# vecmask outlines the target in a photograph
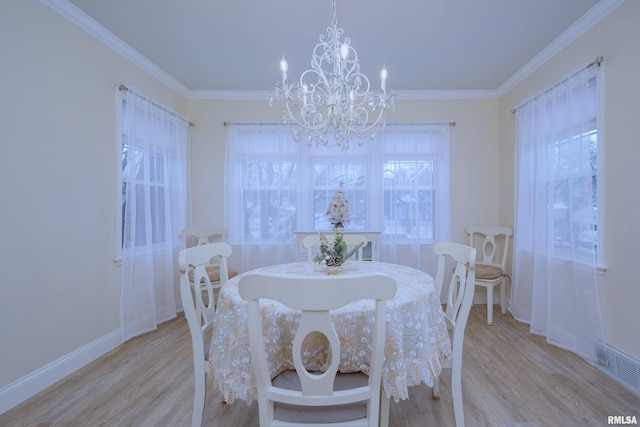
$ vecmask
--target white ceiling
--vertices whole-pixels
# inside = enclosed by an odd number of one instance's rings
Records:
[[[338,26],[344,28],[359,56],[362,70],[377,85],[379,70],[385,64],[389,72],[388,88],[407,91],[496,91],[522,69],[544,53],[549,57],[560,40],[571,41],[577,31],[593,24],[614,0],[337,0]],[[284,53],[289,63],[289,78],[293,79],[308,67],[313,48],[331,22],[331,0],[241,0],[227,1],[205,0],[48,0],[54,3],[64,3],[75,10],[74,5],[173,78],[188,91],[259,91],[271,88],[280,79],[279,62]]]

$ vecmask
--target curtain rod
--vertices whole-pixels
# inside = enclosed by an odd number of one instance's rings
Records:
[[[544,94],[551,90],[566,82],[569,78],[573,77],[586,69],[591,67],[595,65],[600,66],[604,60],[604,56],[598,56],[596,59],[577,71],[571,74],[571,75],[557,83],[550,88],[543,91]],[[514,114],[521,108],[528,104],[539,97],[541,95],[538,95],[528,100],[512,110],[511,113]]]
[[[143,95],[138,92],[134,92],[139,96],[144,99],[148,101],[153,105],[178,118],[182,120],[187,123],[190,127],[194,127],[195,125],[194,123],[167,108],[163,106]],[[121,90],[132,92],[126,85],[120,83],[119,90],[123,91]]]
[[[457,122],[453,121],[451,122],[421,122],[399,123],[385,123],[390,126],[396,125],[407,125],[411,126],[418,125],[447,125],[455,127]],[[229,125],[262,125],[266,126],[271,125],[271,126],[280,125],[287,125],[283,123],[265,122],[229,122],[225,121],[223,123],[225,127]],[[381,125],[382,128],[386,125]]]

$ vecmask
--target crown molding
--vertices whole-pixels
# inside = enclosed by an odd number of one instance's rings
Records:
[[[393,92],[396,94],[396,100],[445,100],[468,99],[497,99],[496,91],[492,90],[468,90],[464,91],[456,90],[401,90]],[[239,90],[237,91],[213,90],[208,90],[204,91],[189,91],[188,99],[205,100],[269,100],[272,96],[272,91],[268,90],[258,91],[260,90],[250,91]]]
[[[564,31],[548,45],[504,82],[499,87],[496,91],[497,96],[501,97],[520,83],[559,52],[565,48],[579,37],[623,3],[626,0],[601,0],[572,25]]]
[[[496,99],[497,95],[495,90],[400,90],[394,91],[397,96],[395,100],[448,100],[471,99]]]
[[[272,95],[272,90],[191,90],[188,95],[188,99],[201,100],[269,100]]]
[[[162,82],[172,89],[184,96],[188,97],[189,92],[188,88],[133,48],[104,27],[77,7],[67,0],[41,0],[41,2],[60,14],[114,51]]]
[[[41,2],[60,14],[122,56],[188,99],[203,100],[268,100],[272,93],[268,90],[261,91],[203,90],[190,90],[184,85],[165,71],[108,30],[67,0],[41,0]],[[444,100],[467,99],[495,99],[500,97],[520,83],[541,66],[624,2],[626,0],[601,0],[578,20],[510,77],[495,90],[414,90],[396,91],[399,100]]]

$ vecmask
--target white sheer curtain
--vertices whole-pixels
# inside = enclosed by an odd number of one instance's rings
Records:
[[[294,262],[296,250],[292,232],[297,229],[297,216],[300,154],[297,145],[293,143],[288,133],[282,131],[281,126],[263,125],[239,125],[227,124],[228,136],[225,167],[226,171],[225,190],[226,226],[229,231],[228,241],[233,247],[232,262],[243,272],[262,266]]]
[[[282,125],[229,125],[226,165],[226,224],[229,231],[229,241],[234,247],[234,263],[244,271],[261,266],[294,261],[297,257],[293,231],[331,230],[325,212],[340,183],[344,184],[350,204],[351,222],[346,226],[346,230],[381,231],[380,251],[381,259],[435,272],[432,246],[436,241],[450,238],[449,165],[449,125],[387,125],[374,141],[365,141],[361,147],[354,142],[346,153],[336,148],[317,148],[293,141],[287,128]]]
[[[598,296],[596,267],[598,246],[597,225],[598,173],[602,172],[598,167],[598,91],[600,67],[590,66],[579,71],[519,107],[516,113],[517,136],[516,151],[516,214],[514,253],[513,291],[510,309],[516,319],[529,323],[531,332],[545,336],[550,343],[572,351],[592,362],[597,362],[603,339],[602,325]]]
[[[429,125],[396,125],[383,128],[373,148],[381,158],[380,164],[383,170],[382,193],[376,193],[383,197],[381,215],[375,222],[381,231],[381,257],[383,261],[402,264],[417,268],[435,275],[438,260],[432,248],[437,241],[451,240],[450,184],[450,124],[433,124]]]
[[[186,223],[188,193],[187,178],[189,147],[189,134],[188,123],[182,118],[133,89],[119,91],[122,111],[121,120],[122,233],[121,238],[122,257],[121,296],[121,332],[123,341],[140,334],[156,328],[159,323],[175,317],[179,307],[177,288],[178,279],[177,254],[180,247],[178,232]]]

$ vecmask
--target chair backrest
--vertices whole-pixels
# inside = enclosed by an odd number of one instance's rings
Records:
[[[348,276],[334,276],[312,277],[300,275],[251,274],[241,277],[239,284],[239,295],[248,302],[248,321],[252,363],[257,385],[261,426],[272,424],[274,412],[274,402],[303,406],[331,406],[367,401],[367,425],[378,425],[380,398],[380,388],[386,329],[386,301],[395,296],[397,286],[393,278],[379,273]],[[334,382],[340,360],[340,340],[328,312],[360,299],[375,299],[374,324],[371,361],[367,386],[334,391]],[[292,356],[301,391],[273,386],[266,355],[259,302],[261,298],[276,300],[292,309],[301,311],[299,325],[292,344]],[[303,343],[308,334],[318,331],[329,341],[330,363],[325,372],[321,374],[308,372],[302,361]]]
[[[180,294],[183,307],[190,331],[192,342],[194,369],[194,401],[192,419],[192,427],[200,426],[202,421],[206,391],[206,379],[208,352],[208,347],[205,342],[208,334],[212,330],[215,314],[215,304],[213,294],[213,287],[208,273],[206,269],[214,259],[219,264],[220,283],[225,283],[228,279],[227,258],[232,254],[232,248],[225,242],[217,242],[184,249],[179,252],[178,259],[180,271]],[[202,289],[207,292],[207,304],[205,304],[202,295]],[[190,274],[194,283],[200,283],[201,287],[194,287],[190,278]]]
[[[475,277],[476,249],[471,247],[456,243],[448,242],[438,242],[435,247],[435,252],[438,257],[436,280],[436,293],[441,296],[445,278],[451,270],[450,265],[447,261],[454,263],[453,270],[447,291],[445,317],[450,327],[454,329],[454,337],[458,327],[461,327],[463,332],[469,313],[472,304],[475,284]]]
[[[350,251],[354,247],[362,243],[362,245],[354,256],[356,260],[361,261],[363,257],[363,247],[367,245],[368,240],[365,236],[357,234],[343,234],[343,240],[347,245],[347,251]],[[307,249],[308,262],[312,262],[315,254],[319,253],[319,249],[314,252],[314,249],[318,249],[320,245],[320,234],[313,235],[310,235],[304,238],[302,242],[303,247]],[[331,232],[323,233],[327,238],[327,241],[332,244],[335,239],[335,233]]]
[[[475,248],[478,252],[479,257],[477,261],[480,264],[498,267],[505,272],[508,255],[510,238],[512,231],[509,227],[495,226],[479,226],[475,225],[467,227],[467,232],[469,235],[469,245]]]
[[[180,293],[184,312],[190,328],[195,351],[196,344],[198,344],[198,353],[204,352],[204,348],[200,348],[200,344],[203,343],[205,333],[212,325],[215,316],[214,293],[212,284],[206,269],[213,260],[219,263],[221,284],[228,280],[227,258],[232,254],[232,249],[226,242],[216,242],[209,244],[197,246],[181,250],[178,257],[180,272]],[[193,275],[193,283],[200,283],[207,293],[207,305],[203,299],[202,292],[192,292],[192,285],[189,277],[191,271]],[[200,354],[199,357],[206,357],[206,354]]]
[[[445,319],[452,332],[452,358],[443,361],[443,367],[452,367],[451,386],[456,427],[465,427],[462,390],[461,386],[463,346],[465,328],[473,301],[475,282],[476,249],[472,247],[450,242],[438,242],[435,247],[435,252],[438,257],[438,263],[436,277],[436,289],[439,296],[442,290],[445,278],[451,272],[450,261],[454,264],[453,271],[447,292],[445,315]]]
[[[221,227],[212,227],[198,228],[192,227],[194,228],[185,228],[178,233],[183,243],[183,249],[192,247],[226,240],[225,239],[228,234],[228,229]]]

